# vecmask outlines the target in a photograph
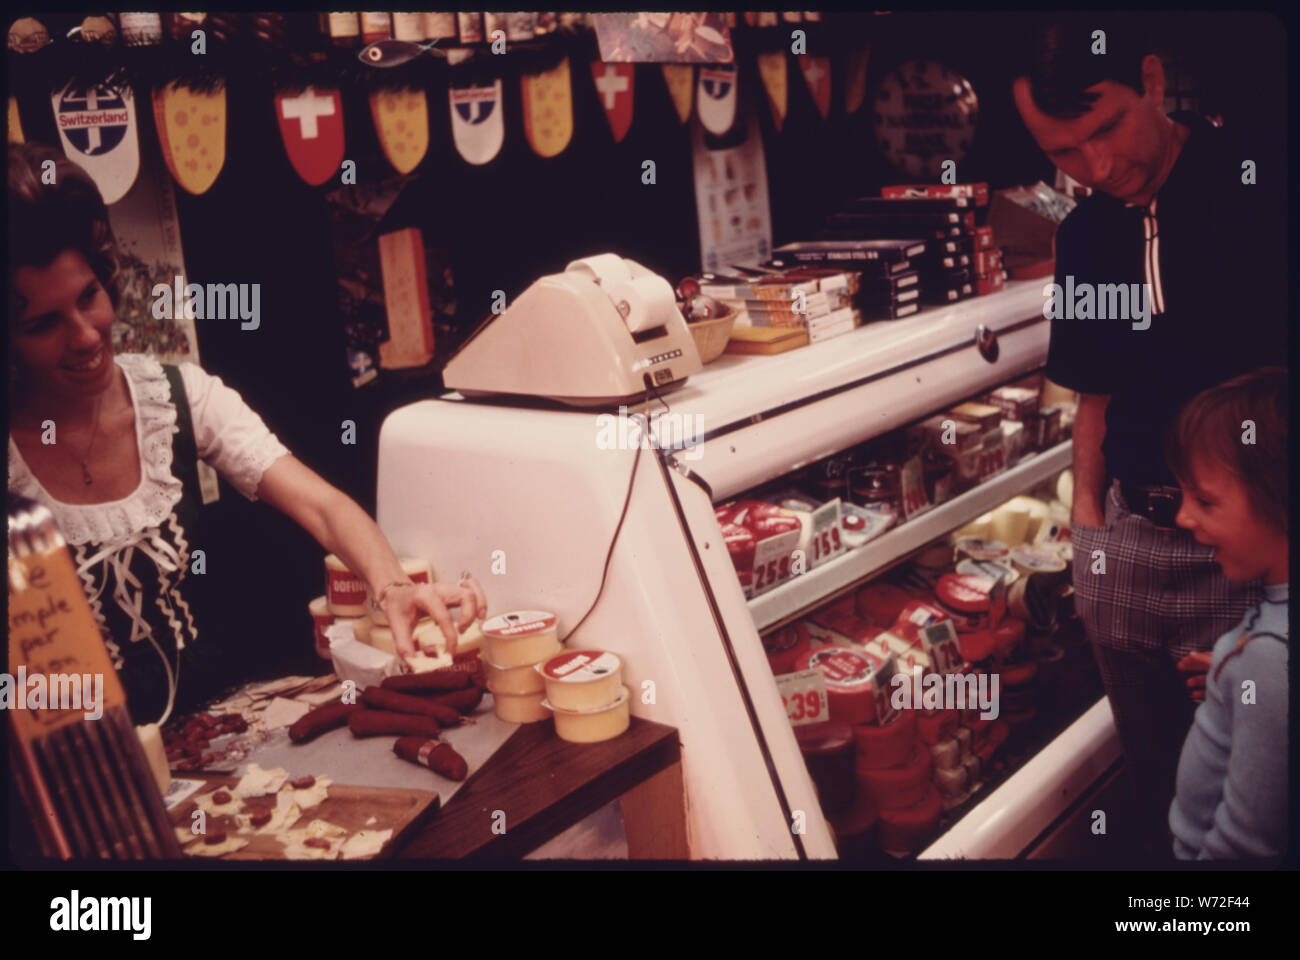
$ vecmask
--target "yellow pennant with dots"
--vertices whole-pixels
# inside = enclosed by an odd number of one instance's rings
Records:
[[[153,91],[153,110],[161,148],[168,170],[180,186],[191,194],[200,195],[206,192],[216,180],[224,164],[226,121],[226,97],[224,87],[210,92],[200,92],[172,83]]]
[[[429,126],[426,94],[421,90],[374,91],[370,97],[370,109],[379,140],[386,157],[399,174],[406,175],[416,168],[424,157],[429,147]]]
[[[19,115],[17,102],[15,96],[8,96],[8,112],[7,143],[12,144],[20,144],[25,142]]]
[[[788,108],[787,93],[788,89],[786,52],[783,50],[758,54],[758,64],[760,75],[772,112],[774,125],[778,132],[782,129]]]
[[[573,134],[573,115],[569,60],[566,56],[556,67],[537,74],[522,76],[521,81],[525,134],[531,146],[538,155],[549,158],[558,155],[568,144]]]
[[[662,64],[662,72],[680,122],[684,124],[689,120],[693,103],[695,82],[693,66],[688,64]]]

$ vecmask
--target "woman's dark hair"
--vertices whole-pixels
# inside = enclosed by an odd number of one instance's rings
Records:
[[[1125,85],[1141,96],[1145,91],[1141,71],[1144,58],[1155,51],[1141,18],[1124,14],[1099,12],[1095,14],[1062,14],[1041,20],[1030,31],[1028,56],[1023,72],[1029,79],[1030,96],[1040,111],[1056,119],[1071,119],[1087,113],[1098,96],[1084,91],[1097,83],[1109,81]],[[1093,54],[1093,34],[1097,29],[1105,33],[1105,54]]]
[[[1181,483],[1192,487],[1194,458],[1217,462],[1230,471],[1244,487],[1257,514],[1272,519],[1288,533],[1288,370],[1280,367],[1265,367],[1239,376],[1195,395],[1177,414],[1167,435],[1166,456],[1172,470]],[[1245,442],[1249,425],[1253,424],[1252,442]]]
[[[45,268],[63,252],[70,249],[81,253],[117,308],[120,299],[119,270],[116,246],[106,207],[95,183],[82,168],[67,158],[62,152],[39,144],[28,143],[8,146],[8,209],[9,278],[18,267]],[[23,306],[10,281],[11,309],[21,310]],[[52,161],[53,183],[47,183],[46,161]]]

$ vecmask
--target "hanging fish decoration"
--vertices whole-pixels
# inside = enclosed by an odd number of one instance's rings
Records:
[[[388,39],[372,42],[357,53],[360,60],[370,66],[385,68],[396,67],[416,59],[422,54],[432,50],[440,40],[435,39],[427,43],[419,44],[411,42]]]

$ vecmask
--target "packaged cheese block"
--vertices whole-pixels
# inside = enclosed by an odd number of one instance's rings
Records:
[[[959,724],[959,717],[956,710],[949,709],[936,711],[932,713],[922,713],[917,719],[917,736],[923,743],[931,745],[947,739],[951,737]]]
[[[494,710],[497,717],[503,721],[515,723],[531,723],[546,719],[550,715],[544,703],[545,696],[544,692],[518,695],[493,692]]]
[[[958,765],[952,768],[942,769],[934,769],[933,774],[933,782],[943,796],[952,796],[964,792],[970,773],[964,765]]]
[[[798,659],[802,654],[809,651],[811,647],[808,628],[803,622],[796,622],[764,636],[762,642],[773,673],[778,676],[795,672]]]
[[[314,641],[316,653],[324,659],[330,659],[329,641],[325,634],[325,629],[331,625],[335,619],[334,615],[329,611],[327,598],[323,595],[314,599],[309,605],[309,613],[312,618],[314,627]]]
[[[1014,500],[992,511],[993,515],[992,531],[994,539],[1012,547],[1023,544],[1027,537],[1031,512],[1026,506]]]
[[[415,558],[402,558],[400,563],[404,572],[413,583],[434,583],[433,567],[429,561]],[[387,626],[388,622],[387,616],[382,609],[368,607],[369,616],[377,624]]]
[[[526,610],[507,613],[490,618],[483,623],[482,632],[484,637],[486,658],[499,666],[506,667],[536,664],[559,652],[561,646],[558,637],[557,619],[554,614],[542,611]]]
[[[888,716],[889,712],[887,682],[893,671],[893,663],[880,664],[870,659],[864,651],[848,646],[827,645],[801,655],[796,665],[800,670],[814,668],[820,670],[825,678],[829,711],[832,719],[851,724],[869,723]]]
[[[942,800],[938,791],[932,784],[926,783],[927,789],[917,803],[906,808],[882,811],[879,829],[880,848],[888,853],[904,855],[914,852],[924,844],[934,832],[942,815]]]
[[[350,571],[340,558],[330,553],[325,559],[326,575],[326,595],[330,612],[337,617],[364,617],[367,612],[367,586],[362,579]]]
[[[487,689],[495,694],[522,695],[544,693],[546,689],[546,681],[533,664],[504,668],[485,659],[484,663]]]
[[[961,745],[955,736],[929,745],[933,767],[936,771],[940,769],[948,769],[961,763]]]
[[[907,807],[920,802],[931,787],[931,760],[929,752],[914,745],[910,759],[902,765],[883,769],[864,769],[859,765],[857,770],[860,786],[870,794],[881,812]]]
[[[609,706],[617,700],[622,689],[622,662],[615,653],[593,650],[567,650],[536,666],[536,671],[544,680],[548,702],[558,711],[584,711],[601,709]]]
[[[976,560],[965,558],[956,563],[955,572],[959,574],[979,576],[989,580],[1000,581],[1007,585],[1011,584],[1021,576],[1007,558],[996,560]]]
[[[908,603],[915,599],[908,591],[889,583],[878,582],[869,584],[857,592],[855,600],[858,615],[865,620],[884,628],[894,623]]]
[[[950,567],[954,560],[952,549],[943,541],[927,548],[915,557],[912,562],[918,566],[930,570],[940,570]]]
[[[857,748],[856,766],[860,770],[880,769],[905,765],[912,759],[916,739],[917,711],[906,709],[898,712],[894,721],[884,724],[864,724],[853,727]]]
[[[838,854],[843,859],[864,858],[877,850],[877,828],[879,821],[879,813],[872,799],[863,790],[857,790],[853,801],[849,807],[841,811],[834,811],[827,814],[828,823],[831,829]]]
[[[845,810],[852,804],[856,791],[856,779],[854,765],[856,751],[853,729],[847,724],[832,720],[799,725],[793,728],[811,778],[816,786],[823,811],[829,813]]]
[[[161,795],[166,795],[170,786],[171,777],[165,749],[158,726],[155,722],[136,727],[136,731]]]
[[[555,718],[556,735],[565,741],[578,743],[592,743],[605,741],[618,736],[627,730],[630,724],[630,708],[628,687],[621,687],[618,696],[612,703],[597,709],[575,711],[560,709],[544,699],[543,706],[552,710]]]

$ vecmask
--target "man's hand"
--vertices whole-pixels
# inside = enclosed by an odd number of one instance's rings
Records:
[[[1186,675],[1185,683],[1189,690],[1189,694],[1194,701],[1203,702],[1205,698],[1206,681],[1208,672],[1212,662],[1212,650],[1192,652],[1178,662],[1177,667],[1178,671]]]

